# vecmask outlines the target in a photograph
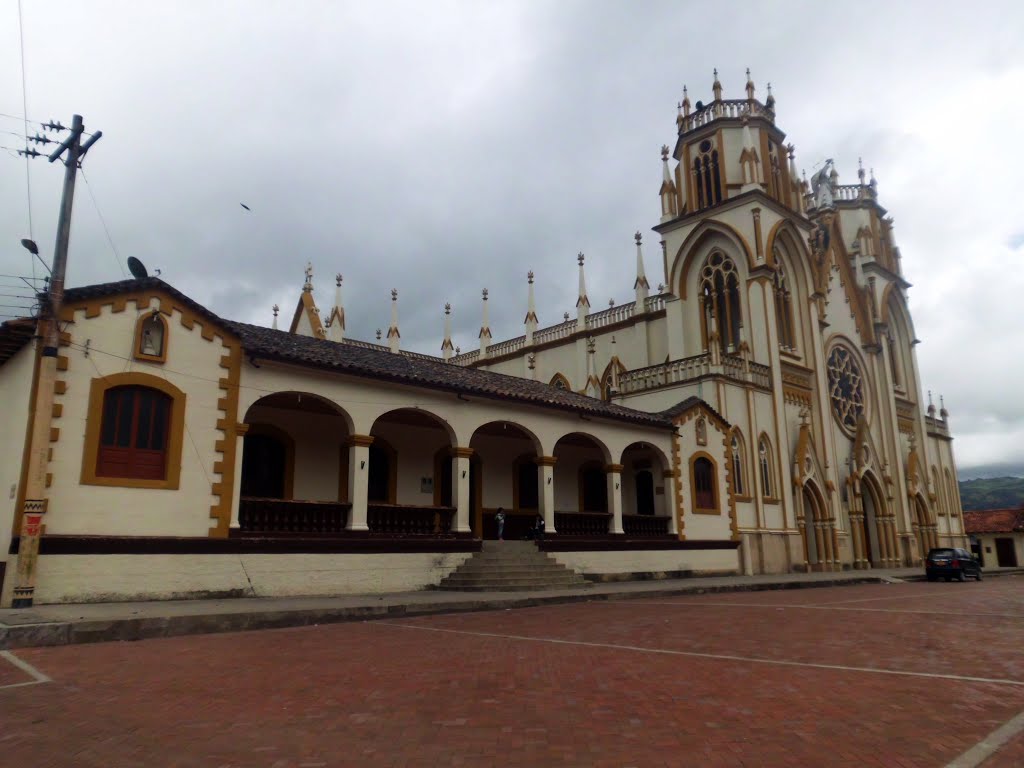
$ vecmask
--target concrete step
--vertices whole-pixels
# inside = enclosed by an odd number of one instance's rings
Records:
[[[510,541],[482,541],[482,550],[460,566],[442,581],[438,588],[443,590],[474,591],[536,590],[578,587],[588,584],[579,574],[559,563],[545,553],[539,551],[533,541]]]

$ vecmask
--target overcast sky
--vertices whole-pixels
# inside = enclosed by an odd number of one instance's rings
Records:
[[[527,269],[535,270],[540,324],[553,324],[576,305],[576,252],[586,252],[589,295],[595,308],[631,300],[634,275],[633,231],[644,231],[651,286],[663,280],[656,234],[661,145],[674,143],[676,104],[686,83],[692,100],[710,98],[713,68],[718,67],[726,98],[741,98],[748,66],[763,100],[768,80],[777,99],[777,122],[796,146],[801,169],[834,156],[842,183],[855,183],[858,156],[876,172],[881,201],[893,217],[916,328],[923,385],[946,396],[960,469],[1003,462],[1024,466],[1024,322],[1024,203],[1019,136],[1024,120],[1024,11],[1018,3],[888,2],[469,2],[76,2],[23,0],[28,116],[34,120],[85,118],[86,129],[105,133],[87,159],[75,203],[68,285],[120,279],[129,254],[220,315],[269,325],[275,301],[287,324],[310,259],[320,307],[331,306],[335,271],[344,273],[349,334],[368,340],[389,322],[391,288],[397,288],[404,347],[439,354],[445,301],[452,302],[457,345],[473,348],[480,323],[480,289],[488,286],[494,341],[522,333]],[[17,240],[29,235],[25,162],[8,149],[0,152],[0,274],[31,275],[33,267]],[[0,146],[17,149],[23,114],[17,0],[0,0]],[[51,259],[63,168],[40,159],[31,163],[33,236]],[[4,277],[0,306],[20,303],[14,280]],[[117,259],[90,194],[108,225]]]

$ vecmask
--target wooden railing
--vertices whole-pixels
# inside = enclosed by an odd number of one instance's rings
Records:
[[[451,532],[452,519],[456,508],[448,507],[380,504],[368,504],[367,521],[369,530],[374,533],[385,533],[403,535],[446,534]]]
[[[242,497],[239,503],[239,529],[245,533],[331,534],[345,531],[351,505],[346,503],[285,500],[249,497]]]
[[[623,514],[623,531],[628,536],[659,536],[668,535],[670,519],[666,516],[643,515]]]
[[[597,512],[561,512],[555,511],[555,528],[559,536],[570,536],[607,535],[609,531],[610,514]]]

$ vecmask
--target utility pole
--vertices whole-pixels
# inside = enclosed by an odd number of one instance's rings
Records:
[[[34,410],[30,413],[31,425],[27,480],[25,486],[16,576],[12,608],[28,608],[33,604],[42,521],[49,505],[45,490],[59,343],[59,317],[62,303],[76,178],[79,165],[88,150],[103,134],[99,131],[93,133],[83,145],[81,140],[84,130],[83,117],[74,114],[70,135],[48,158],[52,164],[66,151],[64,182],[49,289],[43,300],[36,331],[37,343],[41,345]]]

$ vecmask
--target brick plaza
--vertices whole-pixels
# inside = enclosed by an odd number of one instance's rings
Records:
[[[241,633],[19,650],[0,658],[0,764],[46,766],[263,766],[276,768],[344,766],[946,766],[1024,710],[1024,581],[1011,577],[966,584],[918,583],[638,599]],[[980,764],[988,768],[1024,765],[1024,737],[1018,734]],[[14,662],[25,662],[50,681],[39,682]]]

